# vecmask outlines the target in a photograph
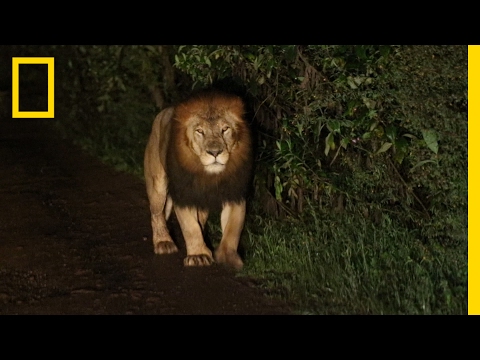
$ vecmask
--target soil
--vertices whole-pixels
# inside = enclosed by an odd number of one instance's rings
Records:
[[[13,119],[4,116],[0,121],[0,314],[289,314],[291,310],[286,304],[268,297],[251,279],[236,276],[233,271],[218,265],[207,267],[183,267],[185,248],[179,240],[180,252],[172,255],[154,255],[151,239],[150,216],[144,183],[136,177],[115,171],[65,140],[59,139],[49,126],[53,119]],[[173,236],[177,239],[182,236],[177,233]]]

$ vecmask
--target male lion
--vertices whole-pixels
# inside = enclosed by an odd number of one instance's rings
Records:
[[[205,243],[202,233],[210,211],[221,211],[222,240],[215,252],[215,262],[226,264],[236,269],[242,269],[243,263],[237,249],[244,222],[246,207],[245,199],[251,174],[252,162],[251,140],[248,126],[244,119],[244,104],[240,98],[233,95],[212,91],[205,91],[193,96],[176,106],[165,109],[155,118],[145,153],[144,170],[147,191],[150,204],[154,251],[157,255],[178,252],[177,248],[168,232],[166,224],[173,208],[181,228],[187,249],[187,255],[184,261],[184,266],[200,266],[211,265],[213,261],[212,253]]]

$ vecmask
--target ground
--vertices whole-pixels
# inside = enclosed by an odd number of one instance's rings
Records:
[[[150,216],[144,182],[133,176],[115,171],[98,160],[86,154],[66,140],[59,139],[49,126],[53,119],[15,119],[0,116],[0,314],[288,314],[291,310],[286,304],[268,297],[248,278],[236,276],[234,272],[218,265],[199,268],[187,268],[182,265],[185,249],[180,240],[180,252],[172,255],[154,255],[151,239]]]

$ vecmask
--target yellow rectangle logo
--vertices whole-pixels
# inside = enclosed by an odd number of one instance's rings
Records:
[[[477,120],[480,116],[480,108],[479,104],[480,96],[480,46],[471,44],[468,48],[468,221],[468,313],[471,315],[480,315],[480,240],[479,212],[477,212],[478,202],[480,194],[478,184],[480,180],[479,165],[478,157],[480,153],[480,147],[476,141],[476,137],[479,133],[480,126]]]
[[[12,57],[12,118],[54,118],[54,57]],[[19,111],[19,66],[24,64],[46,64],[48,68],[48,111]]]

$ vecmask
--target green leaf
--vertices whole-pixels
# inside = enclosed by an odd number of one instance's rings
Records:
[[[206,56],[204,57],[205,61],[205,63],[209,66],[207,67],[211,67],[211,62],[208,56]]]
[[[150,45],[145,45],[145,48],[151,52],[154,53],[158,52],[157,51],[157,50],[154,46]]]
[[[416,140],[418,138],[412,134],[410,134],[406,133],[408,134],[403,134],[402,136]]]
[[[425,160],[418,162],[416,165],[411,168],[409,172],[413,172],[414,169],[423,165],[427,163],[433,163],[437,164],[437,162],[433,160]]]
[[[336,133],[340,133],[340,122],[337,120],[332,120],[327,123],[327,127],[331,132]]]
[[[283,186],[282,184],[279,176],[275,176],[274,187],[275,185],[275,196],[278,201],[281,201],[282,199],[281,194],[283,190]]]
[[[381,148],[375,153],[378,154],[385,152],[390,149],[390,148],[392,145],[393,144],[389,142],[385,142],[381,147]]]
[[[295,60],[296,56],[297,56],[297,52],[296,45],[291,45],[287,46],[285,54],[286,56],[286,60],[290,62],[291,61]]]
[[[396,152],[394,156],[394,160],[400,164],[402,164],[403,161],[405,157],[405,153],[401,152]]]
[[[356,85],[358,86],[362,84],[365,80],[365,77],[363,76],[358,76],[353,79]]]
[[[376,103],[377,102],[373,100],[366,97],[364,97],[362,98],[363,102],[368,109],[371,110],[375,109]]]
[[[386,127],[385,132],[385,133],[387,137],[390,141],[394,142],[397,136],[397,128],[391,125],[390,125]]]
[[[406,153],[408,150],[408,143],[406,139],[402,137],[399,138],[399,139],[395,141],[395,147],[397,151],[401,151]]]
[[[333,151],[335,148],[335,144],[334,139],[333,132],[330,132],[327,136],[325,140],[325,155],[327,156],[331,148]]]
[[[436,155],[438,152],[438,141],[436,132],[432,129],[428,129],[426,130],[422,130],[422,134],[425,141],[429,149],[432,150]]]
[[[352,77],[350,76],[347,77],[347,82],[349,86],[353,89],[357,89],[358,87],[355,83]]]
[[[391,48],[390,46],[380,46],[380,52],[381,56],[385,57],[389,55]]]
[[[381,126],[377,126],[379,127],[376,127],[373,131],[374,134],[379,138],[383,137],[384,133],[384,128]]]
[[[362,45],[356,45],[355,47],[355,51],[358,57],[363,60],[364,59],[366,59],[366,50],[364,46]]]
[[[396,150],[394,158],[397,162],[401,164],[408,151],[408,143],[406,139],[402,137],[401,137],[394,143],[395,145],[395,150]]]
[[[363,134],[362,137],[363,140],[368,140],[372,137],[372,133],[371,132],[367,132]]]
[[[378,126],[379,122],[377,121],[372,121],[371,125],[370,123],[369,131],[372,131],[373,130]]]
[[[254,55],[251,53],[246,53],[245,56],[247,59],[253,62],[255,59],[255,55]]]
[[[296,125],[297,129],[297,134],[299,134],[301,136],[303,133],[304,128],[302,123],[299,123]]]

